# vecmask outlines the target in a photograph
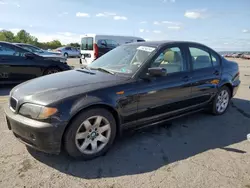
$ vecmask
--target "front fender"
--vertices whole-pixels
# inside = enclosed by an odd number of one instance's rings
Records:
[[[86,95],[86,96],[82,98],[77,100],[73,103],[69,112],[69,114],[71,118],[73,117],[79,112],[94,105],[104,105],[113,109],[114,111],[116,107],[114,103],[109,97],[105,97],[93,96]]]

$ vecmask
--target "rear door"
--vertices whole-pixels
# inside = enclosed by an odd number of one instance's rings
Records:
[[[65,53],[68,53],[68,56],[72,57],[73,56],[74,56],[73,52],[71,47],[65,47]]]
[[[188,46],[189,58],[190,56],[189,61],[191,62],[192,74],[192,92],[193,104],[203,104],[208,102],[211,98],[217,91],[217,86],[220,81],[221,73],[221,68],[220,63],[221,60],[218,54],[217,54],[208,48],[205,47],[201,45],[197,45],[191,44]]]
[[[71,47],[73,56],[76,57],[80,56],[79,55],[79,52],[77,48]]]
[[[84,37],[83,39],[82,37],[81,44],[81,57],[82,61],[88,63],[86,64],[90,64],[93,61],[95,60],[94,47],[94,38],[92,37]]]

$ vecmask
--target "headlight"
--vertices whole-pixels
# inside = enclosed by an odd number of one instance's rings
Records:
[[[33,119],[46,119],[48,118],[57,112],[57,110],[56,108],[46,107],[34,104],[26,103],[22,105],[19,111],[19,114],[30,117]]]

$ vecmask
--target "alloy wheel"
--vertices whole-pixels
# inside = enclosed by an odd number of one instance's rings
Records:
[[[111,134],[111,128],[110,123],[105,117],[101,116],[93,116],[83,121],[83,122],[79,127],[76,133],[75,138],[75,143],[79,151],[84,154],[93,154],[97,153],[103,149],[107,144],[109,141]]]
[[[223,90],[218,94],[217,99],[216,105],[216,109],[219,113],[223,113],[227,108],[229,103],[229,94],[227,90]]]
[[[52,74],[60,72],[56,69],[51,69],[47,71],[47,74]]]

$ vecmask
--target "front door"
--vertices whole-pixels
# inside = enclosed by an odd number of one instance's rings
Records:
[[[171,114],[177,113],[184,109],[188,108],[189,104],[188,101],[191,97],[191,87],[190,74],[185,55],[184,51],[182,47],[176,46],[172,46],[162,49],[162,50],[158,57],[153,60],[149,67],[161,67],[166,68],[167,72],[166,76],[156,77],[151,79],[151,81],[140,80],[138,83],[138,98],[138,123],[144,123],[152,121],[157,121],[165,118],[171,116]]]

